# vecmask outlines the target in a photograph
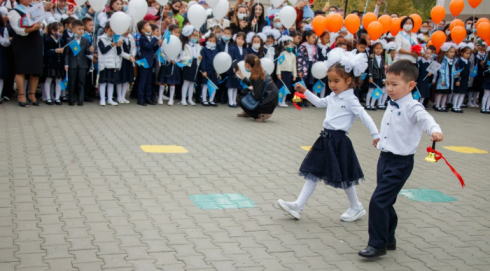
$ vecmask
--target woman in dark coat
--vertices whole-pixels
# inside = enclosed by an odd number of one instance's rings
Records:
[[[18,5],[8,14],[10,24],[15,32],[11,44],[15,61],[14,63],[15,79],[19,93],[19,106],[24,107],[28,106],[24,91],[25,91],[24,81],[26,75],[30,75],[29,82],[29,99],[32,105],[37,106],[40,104],[36,99],[35,94],[39,79],[43,72],[43,40],[40,32],[41,26],[40,22],[36,23],[33,25],[26,25],[26,19],[27,9],[29,8],[30,0],[17,0]]]
[[[244,84],[248,86],[248,88],[241,89],[238,99],[238,104],[244,111],[236,116],[241,117],[252,117],[258,122],[263,122],[270,118],[274,110],[278,104],[278,90],[271,77],[263,70],[260,59],[251,53],[245,57],[245,68],[251,72],[250,79],[245,77],[240,70],[236,71],[237,75],[241,77]],[[242,103],[242,98],[250,93],[256,101],[260,101],[258,106],[255,109],[251,110],[245,107]]]

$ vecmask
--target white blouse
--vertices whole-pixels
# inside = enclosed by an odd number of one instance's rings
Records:
[[[10,24],[17,35],[24,36],[26,36],[30,33],[27,33],[25,32],[26,28],[24,28],[20,27],[20,21],[21,17],[19,13],[15,10],[11,10],[8,14],[8,16]]]
[[[418,45],[417,37],[415,33],[411,33],[411,35],[406,34],[402,29],[395,38],[396,46],[396,52],[398,53],[399,59],[405,59],[411,61],[412,63],[416,63],[417,59],[411,55],[400,53],[399,52],[400,49],[403,49],[409,52],[411,52],[412,43],[405,37],[410,37],[413,42]],[[403,35],[405,34],[406,36]]]

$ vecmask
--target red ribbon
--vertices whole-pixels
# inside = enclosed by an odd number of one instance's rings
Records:
[[[307,99],[306,98],[304,94],[299,92],[295,92],[295,94],[294,95],[299,97],[303,99]],[[296,104],[297,103],[293,101],[293,104],[297,110],[298,109],[300,111],[301,111],[301,107],[300,107]],[[293,97],[294,99],[294,96]]]
[[[444,159],[444,160],[451,170],[456,176],[459,180],[463,188],[465,187],[465,183],[463,179],[459,173],[455,170],[443,155],[439,152],[435,150],[431,147],[428,147],[427,150],[428,153],[435,153],[436,155],[436,161],[439,161],[441,158]]]

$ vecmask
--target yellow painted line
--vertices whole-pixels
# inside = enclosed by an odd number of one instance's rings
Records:
[[[311,147],[312,146],[301,146],[302,149],[306,151],[310,151]]]
[[[153,153],[188,153],[188,152],[184,147],[175,145],[141,145],[140,147],[144,152]]]
[[[488,152],[486,151],[471,147],[457,146],[445,146],[443,147],[449,150],[461,153],[468,153],[466,154],[474,153],[483,154],[487,154]]]

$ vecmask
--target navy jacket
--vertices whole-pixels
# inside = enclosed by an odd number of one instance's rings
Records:
[[[216,55],[219,53],[217,49],[213,50],[208,49],[206,46],[201,49],[201,53],[202,59],[200,63],[200,70],[209,74],[215,74],[216,72],[214,68],[213,61]]]
[[[60,38],[59,40],[58,38],[58,43],[50,36],[46,36],[44,39],[44,66],[48,68],[55,69],[64,69],[64,54],[59,54],[55,52],[55,49],[59,49],[63,47],[63,45]],[[68,46],[63,50],[71,50]]]
[[[78,67],[82,69],[87,69],[88,67],[87,60],[86,62],[87,57],[86,56],[91,54],[89,41],[84,37],[80,37],[80,51],[75,57],[72,50],[69,46],[65,46],[64,53],[65,59],[64,64],[69,66],[69,68],[76,68]],[[68,39],[65,44],[69,44],[71,41],[75,39],[74,37]]]
[[[217,45],[217,48],[218,52],[225,52],[226,44],[221,38]],[[228,50],[230,53],[231,47],[233,47],[233,42],[232,44],[231,39],[228,43]]]
[[[140,54],[140,59],[144,58],[147,60],[149,67],[153,67],[154,59],[155,52],[158,50],[158,41],[156,38],[152,38],[150,42],[147,37],[142,35],[139,40]]]
[[[242,53],[241,55],[237,45],[230,47],[229,50],[229,54],[234,62],[236,60],[237,63],[243,60],[248,53],[248,52],[247,48],[243,47],[242,48]],[[233,70],[233,64],[229,71],[229,74],[234,75]]]

